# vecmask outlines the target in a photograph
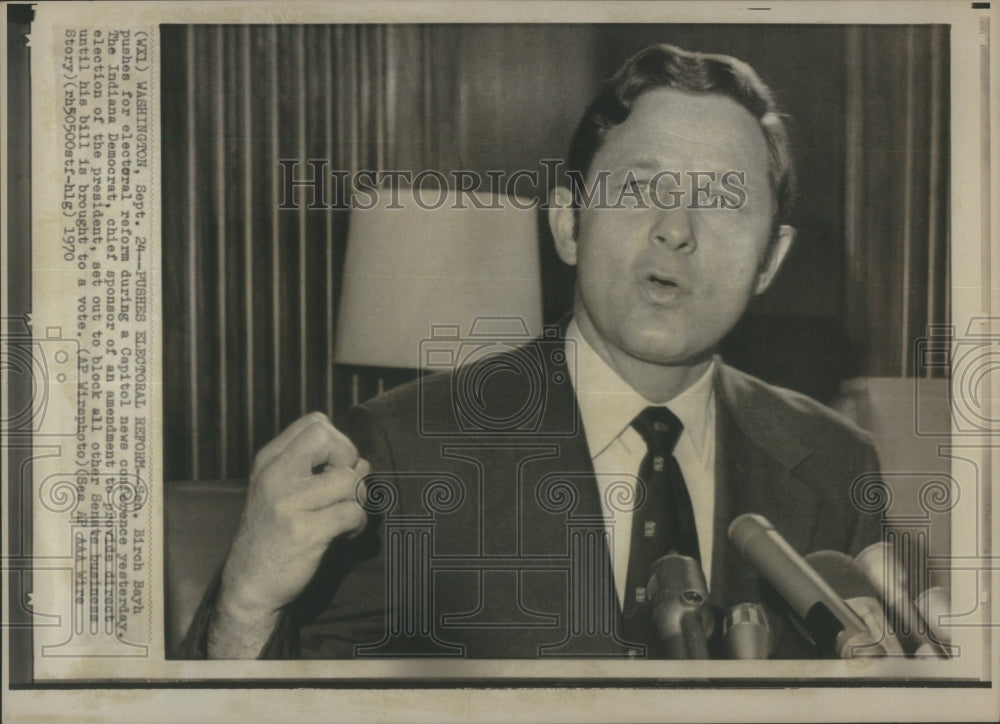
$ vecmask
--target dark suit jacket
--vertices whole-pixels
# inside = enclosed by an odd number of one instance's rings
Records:
[[[371,525],[361,537],[334,543],[303,595],[287,611],[261,656],[327,658],[366,656],[449,655],[494,658],[553,656],[623,656],[636,647],[622,639],[599,492],[559,339],[545,339],[455,373],[432,375],[389,392],[351,411],[343,427],[376,472],[368,480]],[[768,385],[716,361],[717,451],[711,603],[720,614],[736,603],[764,600],[781,643],[778,657],[813,656],[806,642],[790,628],[751,568],[727,540],[730,521],[746,511],[763,514],[800,553],[826,549],[855,553],[879,537],[879,520],[853,506],[849,490],[856,477],[879,469],[871,438],[844,418],[803,396]],[[204,655],[204,637],[214,595],[214,585],[196,616],[185,645],[186,655]]]

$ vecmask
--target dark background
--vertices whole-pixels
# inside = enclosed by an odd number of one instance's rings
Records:
[[[773,288],[756,302],[722,347],[727,361],[765,379],[830,402],[844,378],[924,375],[914,364],[913,345],[928,327],[948,320],[948,27],[941,26],[614,25],[509,25],[278,26],[161,26],[165,480],[245,478],[254,452],[293,419],[314,408],[332,413],[335,421],[351,403],[414,374],[398,370],[344,368],[331,362],[348,216],[343,211],[280,211],[280,158],[322,158],[338,169],[537,170],[542,158],[562,158],[576,122],[597,88],[629,55],[654,42],[669,42],[691,50],[732,54],[750,63],[775,92],[790,121],[799,188],[794,218],[799,240]],[[555,320],[571,307],[572,274],[557,259],[541,223],[546,320]]]

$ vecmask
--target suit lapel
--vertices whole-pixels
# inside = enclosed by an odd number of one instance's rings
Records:
[[[728,541],[728,527],[734,518],[749,512],[763,514],[795,549],[808,550],[819,510],[818,496],[795,475],[795,468],[810,455],[782,421],[783,410],[771,395],[763,393],[751,379],[725,366],[719,359],[715,381],[717,449],[711,601],[721,612],[740,602],[761,600],[757,574]],[[486,506],[487,528],[496,531],[519,530],[520,555],[537,556],[566,555],[570,525],[582,525],[600,533],[603,529],[601,502],[574,391],[561,356],[548,354],[542,343],[540,352],[546,374],[545,411],[538,433],[530,437],[493,438],[501,468],[518,471],[519,490],[517,505]],[[567,603],[564,590],[553,587],[534,602],[543,611],[561,611]],[[610,554],[605,546],[602,555],[610,573]],[[565,508],[560,507],[563,493],[568,493],[567,504]],[[618,616],[617,596],[611,595]]]
[[[795,468],[811,454],[794,435],[794,429],[782,422],[784,411],[771,395],[762,393],[757,382],[716,360],[716,470],[711,599],[722,610],[742,601],[759,600],[757,574],[728,541],[728,527],[735,518],[745,513],[757,513],[766,517],[793,547],[802,552],[809,548],[819,510],[819,497],[795,475]],[[562,379],[566,384],[546,386],[546,410],[540,432],[531,442],[551,451],[527,463],[521,473],[520,518],[515,524],[513,510],[495,512],[521,528],[522,551],[529,555],[565,551],[570,522],[587,523],[597,530],[601,529],[602,508],[593,467],[576,400],[564,362],[543,353],[548,380]],[[551,513],[557,494],[552,486],[558,483],[571,493],[576,502],[562,516]],[[572,428],[567,428],[568,420],[574,420]]]
[[[516,530],[521,554],[545,555],[565,550],[567,527],[553,524],[554,520],[601,518],[602,510],[592,464],[575,395],[562,351],[563,338],[557,339],[542,339],[531,343],[528,354],[538,361],[544,373],[542,392],[543,412],[533,431],[518,430],[515,434],[499,434],[480,440],[490,462],[484,467],[503,472],[504,480],[494,480],[492,485],[509,491],[507,495],[498,495],[495,502],[484,505],[488,537],[499,543],[499,535],[510,542],[493,547],[507,555],[515,554],[512,532]],[[518,376],[511,386],[499,392],[520,400],[538,392],[526,386],[537,381]],[[519,487],[515,498],[513,481],[517,480]],[[486,469],[484,475],[489,476],[491,471]]]
[[[794,474],[795,468],[811,454],[780,423],[780,412],[769,397],[763,394],[743,376],[717,361],[716,390],[717,435],[716,494],[711,599],[721,611],[737,603],[759,600],[758,577],[750,564],[745,561],[728,539],[728,527],[735,518],[745,513],[757,513],[768,519],[793,548],[802,551],[808,548],[814,530],[819,508],[818,496]]]
[[[545,338],[531,343],[525,352],[538,362],[544,375],[542,391],[543,412],[533,433],[498,434],[486,439],[480,438],[486,494],[483,507],[484,553],[547,558],[564,558],[570,554],[569,543],[571,527],[579,533],[584,529],[603,534],[602,508],[589,452],[563,350],[563,338]],[[566,589],[553,585],[531,587],[534,607],[543,612],[567,611]],[[498,393],[519,400],[539,391],[525,386],[531,381],[522,376]]]
[[[545,373],[545,410],[537,433],[526,441],[537,451],[519,467],[519,505],[507,512],[497,511],[505,517],[518,508],[519,552],[522,556],[549,558],[572,561],[572,570],[564,577],[531,577],[524,584],[523,605],[537,612],[559,612],[566,629],[567,641],[544,651],[543,655],[621,655],[624,649],[610,632],[620,630],[620,614],[614,589],[611,555],[606,542],[603,511],[592,462],[576,398],[563,354],[552,354],[552,339],[539,342]],[[604,634],[580,635],[579,631],[599,621]],[[592,621],[586,624],[579,616]]]

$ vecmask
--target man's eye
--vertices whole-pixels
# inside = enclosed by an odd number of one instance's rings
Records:
[[[630,175],[623,182],[618,193],[618,197],[616,207],[626,209],[642,209],[649,208],[650,201],[649,196],[650,182],[645,179],[638,179]]]
[[[623,194],[630,206],[645,206],[649,203],[650,183],[648,180],[640,179],[631,179],[627,181],[623,190]]]

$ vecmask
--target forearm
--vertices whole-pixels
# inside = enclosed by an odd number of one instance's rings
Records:
[[[206,655],[210,659],[254,659],[259,657],[281,618],[279,612],[264,613],[244,610],[228,601],[223,594],[219,600],[211,615],[207,635]]]
[[[281,617],[281,608],[267,602],[260,587],[240,585],[241,579],[238,574],[241,561],[241,549],[235,545],[222,572],[216,598],[210,612],[205,639],[205,652],[208,659],[253,659],[260,658]]]

